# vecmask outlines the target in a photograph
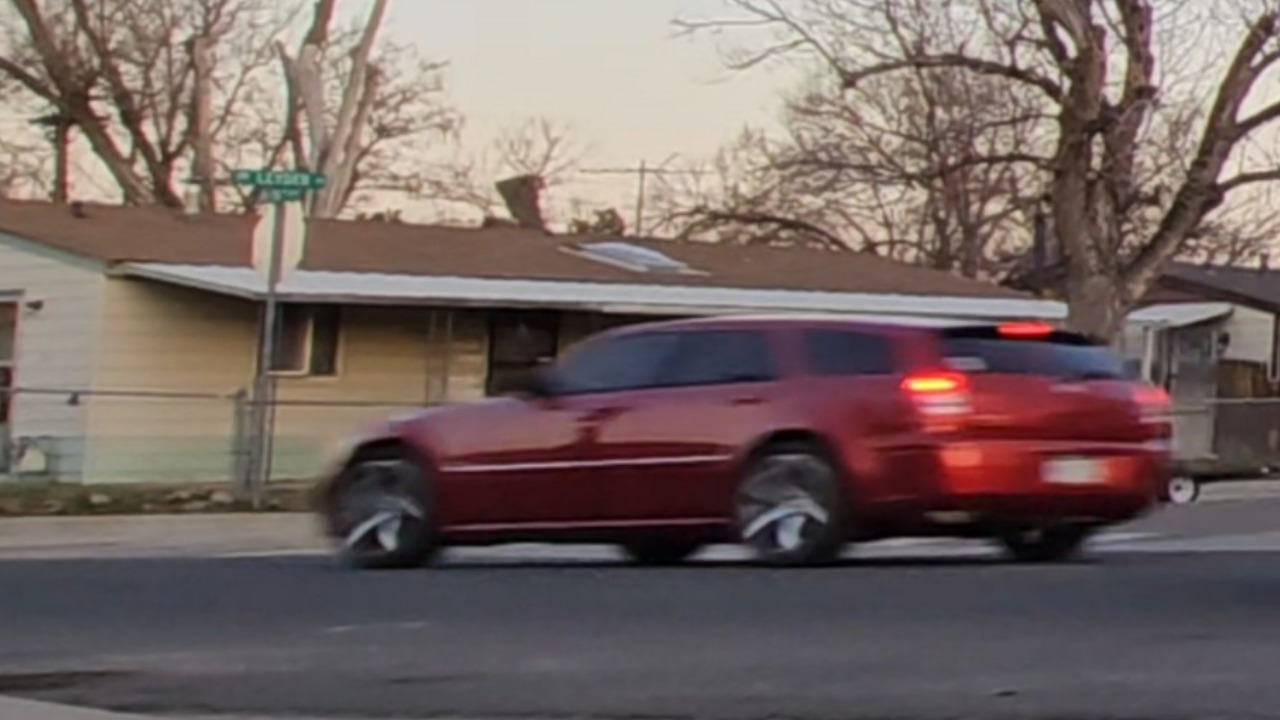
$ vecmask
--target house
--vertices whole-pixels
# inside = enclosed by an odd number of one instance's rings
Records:
[[[1175,453],[1182,458],[1223,473],[1250,472],[1280,463],[1280,285],[1280,272],[1266,268],[1182,264],[1174,264],[1132,314],[1121,345],[1130,358],[1145,357],[1145,376],[1168,389],[1179,411],[1175,419]]]
[[[270,363],[278,381],[273,456],[276,476],[303,476],[315,471],[327,448],[359,423],[435,403],[473,399],[503,392],[544,358],[599,329],[640,319],[734,312],[842,312],[873,318],[951,318],[958,321],[1064,317],[1063,306],[982,283],[870,256],[806,250],[564,236],[504,227],[468,229],[363,221],[311,222],[301,263],[283,279],[280,343]],[[265,279],[253,265],[252,237],[263,229],[257,216],[193,215],[166,209],[0,201],[0,409],[0,434],[9,445],[9,470],[20,477],[83,482],[222,480],[243,467],[246,394],[254,379]]]

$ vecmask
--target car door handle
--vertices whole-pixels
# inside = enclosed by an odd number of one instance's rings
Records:
[[[764,397],[753,395],[735,397],[730,400],[730,404],[736,406],[758,405],[764,403]]]
[[[618,407],[601,407],[585,411],[579,418],[579,422],[585,424],[589,424],[602,422],[621,413],[622,408]]]

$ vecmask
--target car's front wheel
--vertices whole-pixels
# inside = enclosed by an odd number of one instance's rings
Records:
[[[350,565],[363,569],[385,569],[419,567],[426,563],[438,549],[439,543],[435,527],[428,472],[424,464],[401,449],[392,449],[359,454],[346,470],[330,508],[330,526],[340,542],[339,555]]]
[[[761,561],[774,565],[808,565],[829,562],[838,556],[846,541],[848,516],[840,473],[818,448],[806,443],[786,443],[767,448],[748,465],[735,499],[735,514],[739,536]]]
[[[1020,562],[1039,563],[1064,561],[1077,556],[1092,533],[1090,528],[1078,525],[1051,525],[1038,527],[1011,529],[1001,533],[998,537],[999,542],[1013,559]]]

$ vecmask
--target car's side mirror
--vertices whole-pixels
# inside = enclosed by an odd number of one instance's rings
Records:
[[[536,399],[548,399],[556,397],[561,392],[561,384],[553,366],[546,365],[538,368],[529,374],[524,387],[525,393]]]

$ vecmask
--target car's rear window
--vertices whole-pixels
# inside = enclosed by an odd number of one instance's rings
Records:
[[[942,339],[943,353],[949,363],[965,371],[1005,374],[1038,375],[1084,379],[1120,379],[1128,376],[1124,361],[1108,347],[1078,342],[1062,342],[1050,340],[1000,338],[944,335]]]

